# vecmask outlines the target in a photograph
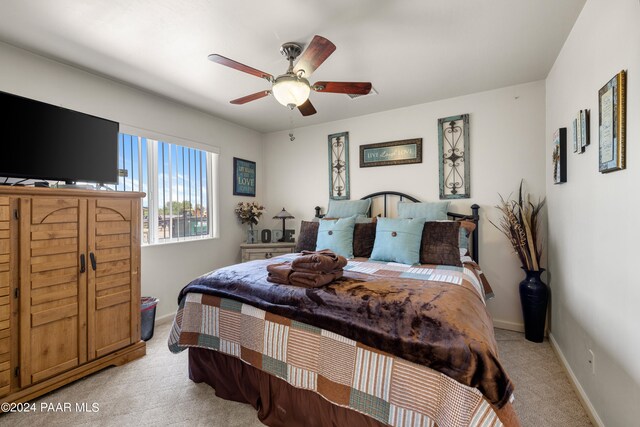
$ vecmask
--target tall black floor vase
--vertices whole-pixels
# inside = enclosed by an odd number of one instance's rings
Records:
[[[544,269],[537,271],[530,271],[523,268],[527,277],[520,282],[519,289],[524,320],[525,328],[525,338],[530,341],[539,343],[544,341],[545,324],[549,291],[547,285],[543,283],[540,277]]]

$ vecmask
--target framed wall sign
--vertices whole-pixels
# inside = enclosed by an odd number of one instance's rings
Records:
[[[625,169],[626,164],[626,72],[623,70],[614,77],[600,89],[599,94],[599,171],[605,173]]]
[[[234,157],[233,160],[233,177],[234,181],[233,186],[233,195],[248,196],[255,197],[256,191],[256,163],[252,161],[247,160]]]
[[[554,132],[553,139],[552,166],[553,164],[553,176],[554,184],[567,183],[567,165],[566,128],[560,128]]]
[[[412,139],[372,144],[360,145],[360,167],[366,167],[395,165],[417,163],[422,163],[422,138]]]
[[[574,153],[578,153],[578,146],[579,142],[578,131],[578,120],[574,118],[573,123],[573,151]]]
[[[330,199],[339,200],[347,200],[350,198],[349,181],[349,136],[347,132],[333,134],[328,136],[329,176],[329,193]]]
[[[439,177],[440,199],[449,199],[470,198],[470,192],[469,114],[463,114],[440,119],[438,121],[439,165]]]
[[[573,120],[573,152],[581,154],[585,152],[587,147],[590,143],[589,130],[590,132],[589,122],[590,118],[590,114],[588,109],[578,111],[576,119]]]
[[[582,116],[582,111],[581,111],[577,114],[576,121],[576,144],[574,148],[574,152],[578,153],[582,153],[582,147],[581,143],[582,139],[582,128],[581,124]]]

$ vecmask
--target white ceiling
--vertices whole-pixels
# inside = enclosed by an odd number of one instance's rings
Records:
[[[258,1],[195,0],[6,0],[0,3],[0,40],[173,99],[247,127],[263,132],[289,129],[292,117],[295,128],[537,80],[545,78],[586,0],[350,0],[301,1],[297,0]],[[229,100],[269,88],[268,81],[207,61],[207,54],[217,53],[274,75],[285,73],[287,65],[278,48],[283,42],[292,41],[308,44],[315,34],[325,36],[338,48],[313,75],[309,81],[371,81],[379,94],[352,100],[343,94],[311,93],[311,100],[319,113],[303,118],[298,111],[290,112],[270,96],[241,106],[229,104]]]

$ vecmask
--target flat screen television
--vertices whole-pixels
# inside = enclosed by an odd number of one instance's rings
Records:
[[[119,123],[0,91],[0,147],[0,176],[4,177],[63,181],[70,183],[81,181],[104,183],[116,183],[118,179],[118,139]]]

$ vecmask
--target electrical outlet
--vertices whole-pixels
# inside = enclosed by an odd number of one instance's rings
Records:
[[[590,348],[588,351],[588,362],[591,366],[591,370],[593,375],[595,375],[595,357],[593,352]]]

